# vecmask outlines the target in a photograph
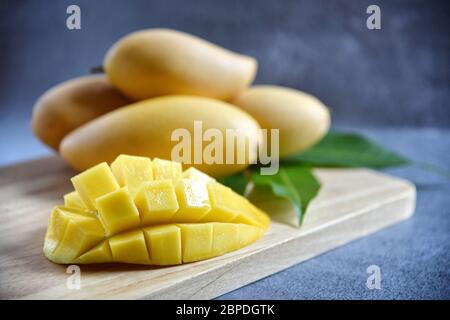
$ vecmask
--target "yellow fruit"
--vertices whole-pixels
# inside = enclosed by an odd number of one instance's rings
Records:
[[[194,36],[179,31],[164,29],[148,29],[129,34],[112,46],[105,57],[103,65],[107,75],[114,85],[131,98],[138,99],[145,99],[157,96],[177,94],[190,95],[197,95],[226,100],[230,98],[237,92],[251,83],[255,77],[257,66],[256,60],[251,57],[235,53]]]
[[[135,157],[124,155],[120,155],[111,165],[112,171],[120,186],[127,186],[132,195],[136,193],[140,187],[141,183],[146,181],[153,180],[153,170],[152,163],[150,159],[145,157]]]
[[[327,132],[330,126],[330,115],[326,106],[321,103],[318,99],[306,93],[293,89],[276,86],[262,85],[258,85],[245,90],[240,93],[231,102],[246,111],[256,119],[263,129],[279,129],[279,154],[281,158],[290,156],[306,149],[318,142]],[[268,144],[270,147],[270,139]]]
[[[76,170],[84,170],[103,161],[110,163],[121,154],[127,154],[152,158],[171,159],[172,149],[184,140],[190,142],[191,152],[190,163],[183,163],[188,166],[192,165],[203,172],[215,177],[220,177],[245,169],[257,156],[256,144],[259,140],[258,123],[246,113],[232,105],[213,99],[189,96],[168,96],[142,101],[114,111],[100,117],[77,129],[64,138],[60,147],[60,152],[63,158]],[[222,155],[222,163],[204,163],[194,164],[194,153],[200,153],[200,161],[208,145],[212,143],[203,141],[194,131],[194,121],[201,121],[203,134],[210,128],[219,132],[223,137],[223,148],[219,150]],[[182,168],[165,168],[161,164],[161,169],[153,170],[153,175],[167,175],[167,177],[180,174]],[[172,140],[172,133],[178,129],[183,129],[190,134],[190,139]],[[226,135],[227,129],[239,129],[242,133],[238,137],[246,143],[242,149],[234,136]],[[243,162],[235,161],[231,164],[226,164],[226,154],[234,155],[236,160],[239,153],[247,155]],[[199,138],[201,143],[200,148],[194,148],[195,144],[192,140]]]
[[[150,176],[142,158],[122,155],[115,162],[138,177],[140,170],[149,179],[143,179],[138,187],[135,179],[122,179],[122,188],[118,188],[119,184],[107,165],[103,163],[87,170],[72,179],[77,194],[81,195],[78,202],[68,202],[69,206],[57,206],[52,211],[44,243],[44,253],[47,258],[56,263],[79,263],[83,264],[117,262],[139,264],[172,265],[202,260],[224,254],[244,247],[256,241],[268,228],[270,221],[267,215],[255,207],[247,200],[203,173],[191,168],[180,175],[185,176],[176,180]],[[134,199],[128,190],[131,186],[138,189]],[[84,206],[93,205],[95,210],[81,209],[79,201]]]
[[[178,162],[173,162],[168,160],[164,160],[157,158],[152,161],[155,180],[162,180],[166,179],[171,180],[175,183],[181,178],[182,172],[182,165]]]
[[[102,224],[106,236],[109,236],[140,226],[140,216],[137,208],[126,186],[124,188],[111,192],[96,198],[96,205],[98,212],[98,217]]]
[[[173,217],[178,210],[179,206],[172,180],[157,180],[155,181],[149,181],[143,184],[136,196],[134,200],[141,215],[141,221],[146,224],[159,224],[171,222]]]
[[[120,188],[118,183],[113,174],[109,166],[105,163],[102,163],[85,171],[72,178],[71,181],[84,204],[88,209],[93,210],[97,208],[96,203],[97,198]]]
[[[64,205],[67,207],[82,209],[87,209],[87,207],[86,207],[81,199],[81,198],[77,191],[73,191],[65,195],[64,196]]]
[[[33,107],[32,124],[32,129],[35,135],[43,142],[55,150],[58,150],[60,142],[66,135],[75,129],[95,118],[117,108],[131,103],[131,100],[123,95],[112,86],[105,76],[99,75],[81,77],[64,82],[50,89],[41,96]]]

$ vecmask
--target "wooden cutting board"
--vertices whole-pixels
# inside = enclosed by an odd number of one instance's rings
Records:
[[[158,267],[123,265],[101,265],[81,266],[81,289],[68,289],[66,282],[71,275],[66,272],[67,266],[53,264],[42,255],[42,246],[48,218],[53,206],[62,202],[62,196],[71,189],[69,178],[75,174],[56,157],[51,157],[0,168],[0,298],[53,299],[209,299],[269,275],[403,220],[411,216],[415,206],[415,186],[410,182],[365,169],[322,169],[315,171],[322,183],[320,194],[312,203],[301,229],[273,222],[269,231],[263,238],[252,245],[238,251],[205,261],[170,267]]]

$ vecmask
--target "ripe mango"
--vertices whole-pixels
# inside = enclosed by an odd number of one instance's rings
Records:
[[[69,133],[75,129],[95,118],[117,108],[131,103],[130,99],[126,97],[114,88],[104,75],[95,75],[76,78],[62,83],[50,89],[41,96],[34,105],[31,125],[34,133],[41,141],[57,151],[61,140]]]
[[[306,93],[296,90],[279,86],[263,85],[257,85],[241,92],[232,100],[232,103],[246,111],[256,119],[263,129],[279,129],[279,154],[280,158],[291,156],[310,147],[316,143],[328,132],[330,125],[330,114],[327,107],[315,97]]]
[[[254,58],[232,52],[192,35],[170,29],[149,29],[132,33],[122,38],[110,48],[105,57],[103,65],[105,72],[114,85],[124,93],[135,100],[150,98],[163,95],[197,95],[226,100],[230,98],[253,81],[256,73],[257,63]]]
[[[177,129],[186,129],[190,133],[191,151],[190,164],[205,173],[214,177],[220,177],[245,169],[257,156],[257,144],[259,140],[259,124],[245,112],[234,106],[218,100],[203,97],[185,96],[167,96],[142,101],[119,109],[99,117],[74,131],[65,137],[60,146],[61,156],[76,170],[84,170],[92,166],[105,161],[111,163],[120,153],[153,158],[172,159],[171,155],[173,147],[178,146],[180,141],[172,141],[172,133]],[[194,121],[202,121],[203,132],[210,128],[219,131],[223,137],[223,148],[219,149],[223,156],[223,163],[203,163],[194,164],[195,152],[202,156],[204,149],[212,142],[205,142],[198,148],[193,148],[196,144],[191,140],[196,137],[202,140],[194,131]],[[233,136],[226,137],[226,129],[240,129],[246,131],[238,138],[247,143],[242,148]],[[237,161],[237,153],[247,154],[242,164],[235,160],[233,164],[227,164],[225,156],[233,153]],[[155,175],[164,174],[153,171]]]
[[[158,159],[143,161],[143,157],[121,155],[112,164],[113,170],[105,163],[97,165],[79,174],[71,179],[75,188],[67,199],[77,200],[66,202],[66,206],[56,206],[51,214],[44,244],[44,254],[51,261],[64,264],[75,263],[83,264],[117,262],[138,264],[173,265],[206,259],[237,250],[254,242],[267,230],[270,220],[266,214],[254,206],[246,199],[192,167],[179,175],[169,177],[150,175],[146,163],[156,172],[167,168],[167,163]],[[139,189],[134,195],[129,189]],[[146,179],[138,179],[141,175]]]

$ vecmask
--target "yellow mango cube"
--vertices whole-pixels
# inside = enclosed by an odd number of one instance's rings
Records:
[[[154,180],[165,180],[167,179],[172,180],[174,184],[181,178],[182,174],[182,168],[181,163],[172,161],[155,158],[152,162],[153,168],[153,172]]]
[[[109,239],[109,242],[113,259],[114,261],[119,262],[129,263],[136,264],[150,264],[149,252],[148,252],[144,235],[142,230],[138,230],[116,235]]]
[[[88,209],[92,210],[96,209],[95,202],[97,198],[108,193],[119,189],[120,187],[107,163],[103,162],[77,175],[71,179],[72,183],[79,194],[83,202]]]
[[[239,243],[239,225],[234,223],[213,223],[213,241],[212,252],[214,256],[222,255],[223,254],[236,250],[240,248]]]
[[[53,246],[53,250],[50,254],[58,258],[61,263],[68,263],[73,260],[100,241],[104,238],[104,234],[103,229],[98,220],[93,217],[73,211],[67,210],[61,207],[54,208],[54,213],[52,216],[55,234],[53,240],[58,239],[53,244],[47,245],[47,250],[52,249],[49,247]]]
[[[86,209],[87,209],[77,191],[73,191],[69,193],[64,195],[64,206],[71,208]]]
[[[233,208],[239,213],[230,222],[239,223],[254,225],[263,228],[268,226],[269,220],[268,216],[266,221],[264,218],[265,214],[263,213],[249,202],[247,199],[241,197],[241,198],[234,196],[234,200],[232,203]]]
[[[177,222],[196,222],[202,219],[211,209],[206,183],[202,181],[196,180],[181,179],[177,184],[175,189],[180,208],[174,218]]]
[[[180,228],[174,225],[164,225],[162,226],[149,227],[144,229],[144,233],[147,243],[147,247],[150,248],[151,258],[152,265],[174,265],[182,263],[181,242],[181,233]]]
[[[120,232],[140,226],[140,219],[139,212],[126,186],[125,187],[109,193],[97,198],[96,203],[99,218],[105,230],[107,237]]]
[[[255,226],[244,224],[238,224],[239,228],[239,247],[243,247],[248,245],[254,242],[260,238],[263,233],[263,229],[260,228]]]
[[[193,167],[191,167],[189,168],[183,172],[182,177],[183,178],[185,179],[196,180],[202,181],[206,183],[215,181],[215,179],[204,173],[200,171]]]
[[[151,181],[143,184],[134,199],[141,216],[142,223],[146,225],[153,224],[170,222],[172,218],[179,208],[178,202],[173,184],[171,180],[161,180],[157,181]]]
[[[207,187],[210,201],[211,209],[208,214],[203,217],[200,221],[207,222],[228,222],[234,219],[238,215],[238,211],[235,210],[232,206],[235,199],[233,191],[229,188],[217,182],[207,183]]]
[[[112,262],[112,256],[110,248],[109,243],[108,241],[104,241],[92,249],[88,251],[76,259],[76,263],[84,264],[101,263],[105,263]]]
[[[64,232],[66,228],[68,220],[66,216],[64,216],[61,207],[55,207],[52,211],[48,224],[48,227],[46,233],[44,245],[44,252],[46,256],[53,256],[53,253],[60,241],[64,235]]]
[[[120,155],[112,162],[111,167],[113,173],[121,187],[127,186],[131,194],[134,195],[139,189],[142,183],[153,180],[153,172],[152,163],[150,159],[146,157],[124,155]]]
[[[179,224],[181,231],[182,246],[183,260],[184,263],[197,261],[209,258],[213,256],[212,248],[213,242],[213,227],[212,223],[202,223],[200,224]]]

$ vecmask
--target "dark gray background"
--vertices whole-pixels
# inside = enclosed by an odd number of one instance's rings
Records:
[[[234,50],[256,56],[261,64],[256,82],[286,85],[314,93],[333,110],[333,123],[342,129],[360,132],[415,161],[435,164],[448,170],[450,161],[449,60],[450,39],[449,35],[450,1],[356,1],[352,0],[306,1],[232,1],[194,0],[128,1],[2,0],[0,6],[0,165],[51,153],[31,133],[29,126],[32,104],[41,93],[54,84],[86,73],[89,68],[101,63],[104,53],[115,40],[133,30],[150,27],[171,27],[192,33]],[[450,179],[410,166],[388,171],[415,183],[418,191],[417,210],[411,219],[224,295],[223,299],[450,299]],[[65,28],[66,9],[69,4],[80,4],[82,12],[82,31],[70,31]],[[382,11],[382,31],[369,31],[365,25],[368,4],[378,4]],[[381,290],[366,289],[367,267],[373,264],[380,266],[382,274]]]
[[[449,52],[450,46],[450,6],[448,1],[357,1],[353,0],[305,1],[291,0],[213,1],[209,0],[111,1],[102,0],[90,1],[71,0],[45,1],[2,0],[0,8],[0,114],[2,121],[29,118],[33,102],[44,90],[57,83],[86,73],[92,67],[100,64],[105,52],[117,39],[133,30],[152,27],[169,27],[189,32],[236,51],[256,56],[260,64],[256,82],[279,84],[301,89],[316,95],[332,109],[335,125],[397,125],[450,127],[449,96],[450,72]],[[79,4],[82,12],[82,31],[70,31],[65,27],[66,9],[69,4]],[[371,31],[366,28],[366,9],[369,4],[379,4],[382,12],[382,31]]]

